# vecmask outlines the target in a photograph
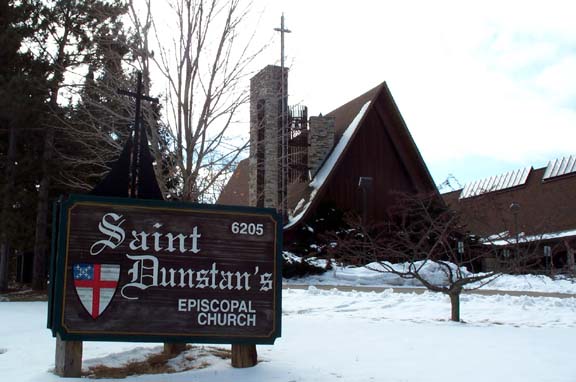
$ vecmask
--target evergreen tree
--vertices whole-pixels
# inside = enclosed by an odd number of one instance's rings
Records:
[[[149,52],[141,47],[141,40],[122,24],[128,7],[123,0],[10,0],[0,2],[0,188],[3,192],[0,198],[0,289],[7,288],[8,254],[12,252],[34,253],[33,289],[45,289],[48,248],[48,233],[51,202],[61,194],[89,190],[107,173],[110,164],[119,154],[130,132],[134,117],[134,101],[117,94],[117,88],[133,89],[137,66],[144,66],[145,91],[149,90],[151,81],[148,68]],[[180,187],[171,172],[174,168],[174,156],[168,152],[173,146],[168,130],[160,122],[161,106],[145,107],[145,127],[148,131],[159,174],[168,179],[160,185],[166,194]]]
[[[32,251],[30,238],[34,231],[34,215],[37,192],[35,186],[38,182],[39,174],[35,161],[38,157],[38,144],[41,140],[40,133],[37,128],[40,123],[40,116],[44,114],[47,95],[46,88],[46,64],[29,53],[23,53],[21,49],[23,42],[34,34],[37,19],[26,17],[33,9],[33,5],[28,1],[5,1],[0,3],[0,175],[0,187],[2,194],[0,201],[0,291],[8,288],[9,254],[16,252]]]
[[[47,101],[48,113],[42,116],[41,126],[44,131],[44,142],[41,159],[41,177],[39,184],[35,229],[33,289],[45,289],[48,248],[47,234],[50,200],[55,194],[54,180],[59,174],[62,161],[56,160],[58,144],[56,140],[59,126],[66,120],[67,109],[61,105],[74,101],[63,102],[60,95],[72,97],[66,84],[75,80],[74,76],[84,68],[94,54],[98,45],[96,40],[98,36],[106,35],[105,30],[117,23],[126,9],[125,4],[119,1],[87,0],[30,0],[33,6],[32,19],[38,20],[38,28],[27,42],[28,52],[36,55],[48,65],[48,97]]]

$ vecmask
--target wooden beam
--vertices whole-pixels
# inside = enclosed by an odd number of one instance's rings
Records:
[[[246,368],[255,366],[257,363],[257,352],[256,345],[252,344],[232,344],[232,366],[235,368]]]
[[[62,377],[70,377],[77,378],[81,377],[82,362],[83,342],[81,341],[63,341],[58,334],[56,340],[55,363],[55,374]]]
[[[171,355],[177,355],[185,351],[187,346],[186,343],[164,343],[164,351],[163,349],[164,354]]]

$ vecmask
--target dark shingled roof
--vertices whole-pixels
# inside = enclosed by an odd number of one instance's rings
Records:
[[[566,231],[576,230],[576,199],[574,195],[576,190],[576,173],[543,181],[543,176],[546,168],[531,169],[525,184],[513,188],[492,192],[487,192],[478,196],[459,199],[462,189],[442,195],[446,203],[455,210],[461,211],[468,228],[472,233],[483,236],[487,236],[504,232],[514,232],[514,216],[510,210],[510,206],[513,202],[521,205],[517,214],[518,226],[518,231],[523,232],[527,235],[540,235],[546,233],[556,233]]]
[[[335,141],[338,142],[344,132],[356,116],[364,104],[369,101],[372,101],[385,85],[385,83],[383,83],[341,106],[327,114],[327,116],[335,118]]]
[[[231,205],[248,206],[249,202],[248,190],[249,168],[248,164],[249,160],[248,158],[239,162],[233,174],[221,193],[216,204]]]

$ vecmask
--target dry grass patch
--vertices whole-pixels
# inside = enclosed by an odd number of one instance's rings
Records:
[[[227,349],[220,348],[214,347],[206,347],[205,349],[212,355],[222,359],[227,360],[232,358],[232,355],[231,350]]]
[[[223,359],[231,359],[231,350],[214,347],[199,347],[187,345],[186,351],[178,355],[172,355],[161,353],[150,354],[145,360],[129,362],[121,367],[109,367],[105,365],[98,365],[90,367],[81,374],[85,377],[97,379],[105,378],[114,379],[119,379],[134,375],[155,374],[164,374],[180,372],[197,369],[202,369],[208,367],[210,363],[201,359],[211,355]],[[180,365],[175,369],[170,363],[171,359],[182,357],[179,363]]]
[[[47,301],[47,291],[36,291],[29,289],[9,289],[7,292],[0,294],[0,301],[10,302]]]

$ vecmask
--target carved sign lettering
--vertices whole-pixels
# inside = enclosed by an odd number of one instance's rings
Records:
[[[210,206],[180,203],[81,196],[72,196],[60,205],[59,230],[53,262],[49,324],[55,334],[69,340],[112,340],[161,342],[272,343],[280,334],[281,290],[281,222],[275,211],[268,209]]]

